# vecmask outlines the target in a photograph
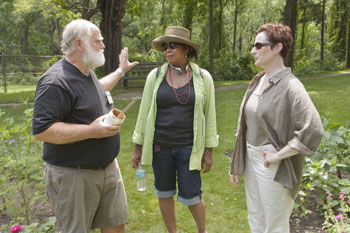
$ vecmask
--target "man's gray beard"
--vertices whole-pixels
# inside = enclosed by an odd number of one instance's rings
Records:
[[[105,61],[105,59],[104,54],[102,50],[96,51],[95,51],[86,43],[85,45],[86,49],[86,53],[83,58],[83,62],[90,68],[95,68],[104,65]]]

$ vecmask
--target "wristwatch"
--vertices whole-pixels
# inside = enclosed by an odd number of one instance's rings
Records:
[[[122,77],[124,77],[124,73],[125,74],[120,67],[115,71],[119,73],[120,73]]]

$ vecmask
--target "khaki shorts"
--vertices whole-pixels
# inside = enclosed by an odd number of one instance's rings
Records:
[[[103,170],[93,170],[62,167],[46,164],[45,177],[48,197],[53,209],[55,215],[57,219],[58,226],[63,233],[88,233],[91,229],[118,226],[124,224],[128,221],[128,208],[124,186],[117,160],[115,160]]]

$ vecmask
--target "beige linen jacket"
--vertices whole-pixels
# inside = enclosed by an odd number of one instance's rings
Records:
[[[288,68],[281,71],[270,78],[269,84],[262,94],[257,107],[257,115],[258,123],[265,132],[271,143],[278,151],[288,144],[292,148],[300,153],[293,156],[282,160],[275,175],[274,180],[280,183],[285,187],[291,190],[291,195],[293,199],[295,198],[300,186],[304,161],[304,157],[313,155],[321,141],[323,134],[323,126],[319,115],[316,109],[302,83],[291,73],[291,69]],[[253,78],[244,96],[240,109],[240,114],[238,124],[238,130],[235,149],[232,156],[232,160],[230,172],[231,175],[243,175],[245,167],[246,147],[246,135],[247,127],[243,110],[247,101],[259,82],[264,73],[260,73]]]

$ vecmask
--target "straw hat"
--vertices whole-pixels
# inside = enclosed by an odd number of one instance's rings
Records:
[[[200,45],[190,40],[190,31],[187,29],[182,27],[176,26],[172,26],[167,28],[164,36],[161,36],[157,38],[152,41],[152,46],[157,50],[163,52],[162,45],[162,43],[167,42],[175,42],[180,43],[191,46],[193,48],[198,52],[199,48],[200,50]]]

